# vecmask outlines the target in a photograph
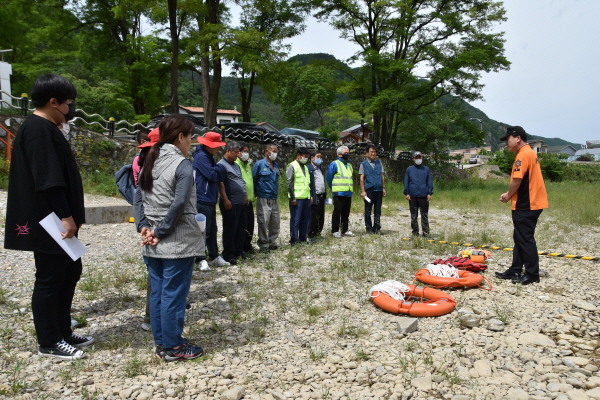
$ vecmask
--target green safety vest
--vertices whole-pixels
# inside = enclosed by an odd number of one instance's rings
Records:
[[[294,195],[296,199],[310,199],[310,176],[308,168],[301,166],[297,160],[290,164],[294,170]],[[306,174],[303,173],[303,169],[305,169]]]
[[[332,192],[353,192],[353,184],[352,177],[353,171],[352,166],[348,163],[346,167],[340,160],[336,160],[337,171],[333,177],[332,182]]]

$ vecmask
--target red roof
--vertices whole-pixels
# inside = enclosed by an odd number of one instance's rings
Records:
[[[180,104],[180,108],[182,108],[190,112],[197,113],[204,113],[203,107],[193,107],[181,106]],[[217,109],[217,114],[241,115],[241,113],[236,110],[231,110]]]

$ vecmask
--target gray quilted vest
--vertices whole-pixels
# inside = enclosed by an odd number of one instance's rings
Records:
[[[152,229],[155,229],[166,215],[174,199],[176,184],[175,173],[178,166],[185,158],[177,147],[171,144],[164,144],[161,149],[152,171],[153,187],[151,192],[142,191],[142,196],[145,214]],[[176,225],[174,230],[169,236],[162,238],[158,245],[154,246],[147,245],[143,247],[143,255],[148,257],[172,259],[184,258],[205,255],[204,235],[201,231],[195,219],[196,209],[196,192],[192,189],[190,198],[185,206],[184,211]]]

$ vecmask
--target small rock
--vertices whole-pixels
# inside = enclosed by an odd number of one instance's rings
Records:
[[[223,400],[240,400],[245,394],[245,387],[243,386],[238,386],[224,392],[220,395],[220,399]]]
[[[286,400],[286,396],[283,394],[274,390],[273,389],[270,393],[272,397],[276,400]]]
[[[474,314],[464,314],[459,317],[460,324],[463,326],[473,328],[473,327],[477,327],[481,324],[481,319],[478,315]]]
[[[486,329],[490,330],[491,331],[499,332],[504,330],[505,326],[504,322],[503,322],[498,319],[493,318],[487,321]]]
[[[456,395],[451,397],[451,400],[470,400],[470,397],[465,395]]]
[[[509,390],[506,398],[508,399],[515,400],[529,400],[529,396],[527,392],[522,389],[518,388],[514,388]]]
[[[588,364],[589,364],[589,359],[582,357],[576,357],[572,356],[574,357],[564,357],[562,360],[564,365],[566,365],[570,367],[580,366],[584,366]]]
[[[175,390],[171,388],[167,388],[165,391],[165,394],[170,397],[172,397],[176,394]]]
[[[486,359],[481,359],[474,362],[474,368],[477,372],[479,377],[488,377],[492,376],[492,372],[491,365],[490,361]]]
[[[520,335],[518,342],[523,345],[535,345],[547,347],[555,347],[556,345],[552,339],[545,335],[540,333],[532,332],[527,332]]]
[[[580,390],[571,390],[566,392],[566,394],[569,398],[571,400],[589,400],[589,397],[584,391]]]
[[[360,308],[360,306],[356,303],[350,300],[346,300],[343,304],[343,308],[344,307],[352,311],[358,311]]]
[[[400,317],[398,318],[397,327],[398,331],[403,334],[411,333],[417,331],[418,327],[418,318],[406,317]]]
[[[598,309],[598,307],[588,302],[583,301],[579,300],[579,301],[572,302],[574,306],[585,310],[588,311],[597,311]]]
[[[429,377],[420,377],[416,378],[413,378],[410,384],[418,390],[426,391],[430,391],[432,388],[432,379]]]
[[[596,399],[600,399],[600,387],[596,387],[596,388],[586,391],[585,393],[589,398]]]

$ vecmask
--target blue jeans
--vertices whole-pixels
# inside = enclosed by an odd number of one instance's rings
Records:
[[[177,347],[185,342],[182,336],[187,296],[189,292],[194,262],[194,257],[175,259],[164,259],[147,257],[151,283],[150,308],[152,331],[156,345],[161,345],[165,348]]]
[[[306,242],[307,240],[308,226],[310,222],[311,214],[311,208],[310,199],[296,199],[296,206],[290,205],[290,243],[295,244],[299,242]]]

